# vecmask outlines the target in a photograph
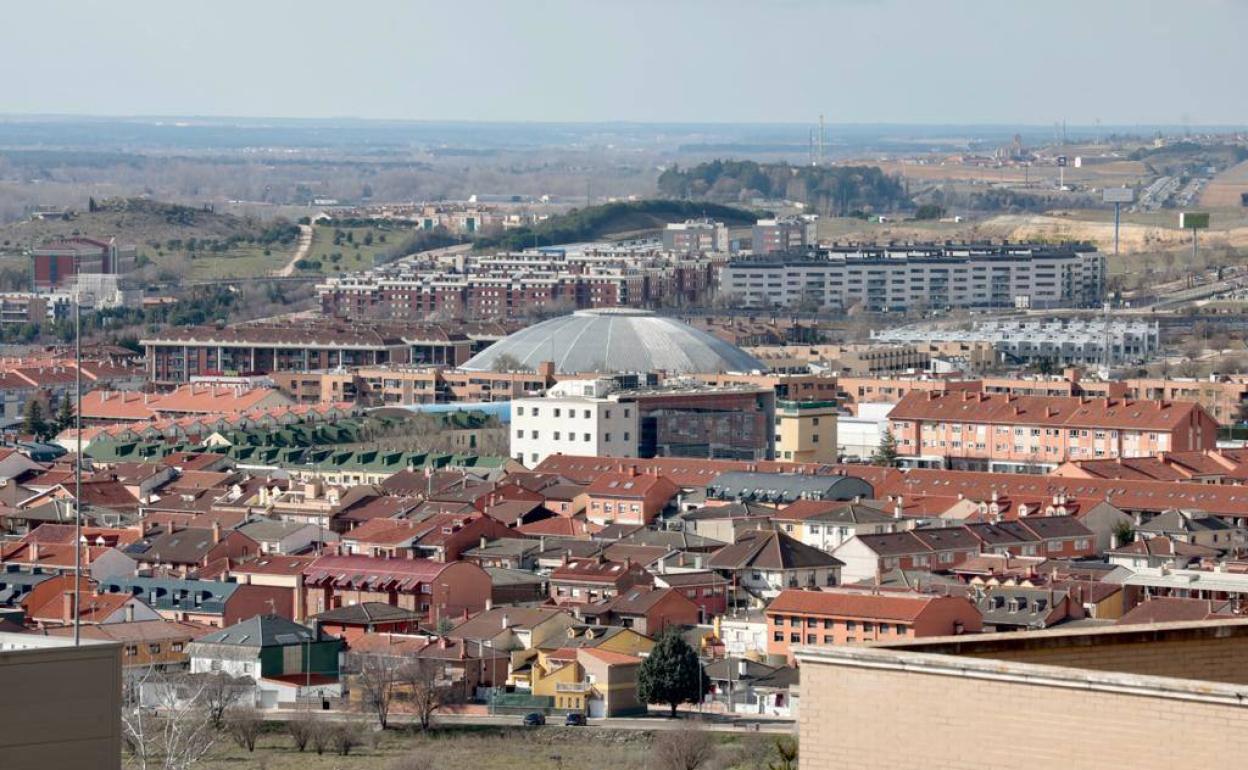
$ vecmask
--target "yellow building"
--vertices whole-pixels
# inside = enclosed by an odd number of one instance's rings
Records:
[[[776,460],[803,462],[835,463],[837,459],[837,413],[835,401],[796,401],[782,400],[777,402],[775,422],[776,446]]]

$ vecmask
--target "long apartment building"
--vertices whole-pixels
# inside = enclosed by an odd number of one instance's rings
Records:
[[[1160,349],[1160,331],[1158,322],[1141,321],[1060,319],[993,320],[976,322],[970,330],[932,328],[927,326],[905,327],[872,332],[872,340],[880,344],[989,344],[1000,362],[1015,365],[1044,361],[1058,365],[1113,365],[1146,360]]]
[[[901,312],[921,308],[988,307],[1010,308],[1089,307],[1101,302],[1105,285],[1105,259],[1092,245],[1080,244],[1057,246],[1008,244],[923,246],[827,247],[794,253],[731,260],[720,272],[720,290],[745,307],[812,307],[842,310],[856,307],[875,312]]]
[[[409,364],[435,366],[458,366],[513,329],[495,324],[460,324],[349,322],[332,320],[249,324],[226,327],[170,327],[140,342],[145,347],[148,379],[157,384],[189,383],[193,377],[268,374],[391,364]]]
[[[1216,446],[1217,423],[1195,403],[1102,398],[998,395],[967,391],[909,392],[889,413],[890,428],[896,440],[899,455],[905,465],[982,471],[1046,473],[1069,460],[1123,458],[1149,456],[1162,452],[1208,450]]]
[[[623,247],[594,246],[580,249],[550,248],[480,257],[465,254],[453,264],[399,263],[356,274],[329,278],[317,287],[323,312],[337,317],[418,320],[437,314],[448,318],[501,319],[530,316],[537,307],[558,306],[580,309],[607,307],[644,307],[669,302],[698,302],[706,299],[715,285],[716,270],[727,260],[727,254],[690,254],[663,250],[656,241]]]

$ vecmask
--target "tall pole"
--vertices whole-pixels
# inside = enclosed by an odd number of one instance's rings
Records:
[[[80,645],[80,618],[79,603],[82,566],[81,561],[81,520],[80,509],[81,505],[82,439],[82,398],[81,309],[82,293],[79,256],[76,252],[74,257],[76,294],[75,303],[75,437],[76,446],[74,507],[75,581],[73,593],[74,628],[73,637],[75,646]]]
[[[1119,257],[1119,238],[1120,214],[1121,202],[1115,202],[1114,236],[1114,253],[1115,257]]]

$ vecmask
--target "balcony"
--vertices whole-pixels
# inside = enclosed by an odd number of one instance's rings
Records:
[[[585,680],[580,682],[570,683],[557,683],[554,690],[558,693],[576,693],[581,694],[589,692],[592,686],[591,681]]]

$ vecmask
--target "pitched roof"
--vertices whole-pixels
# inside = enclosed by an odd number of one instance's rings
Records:
[[[818,567],[839,567],[844,563],[830,554],[803,543],[781,532],[764,530],[753,530],[742,534],[736,542],[714,552],[708,560],[708,566],[714,569],[758,569],[781,570]]]
[[[1006,425],[1037,425],[1066,428],[1097,428],[1127,430],[1162,431],[1176,430],[1190,420],[1193,411],[1204,412],[1197,403],[1119,399],[1049,396],[1033,396],[962,391],[909,391],[888,414],[890,420],[947,421],[966,423]]]
[[[418,621],[423,620],[426,614],[380,602],[362,602],[357,604],[331,609],[313,616],[314,621],[334,623],[364,624],[410,620]]]
[[[803,521],[810,520],[850,525],[859,524],[880,524],[892,521],[892,517],[879,508],[864,504],[843,501],[802,499],[789,504],[775,513],[773,518],[778,521]]]
[[[823,616],[874,619],[898,622],[913,622],[939,597],[926,593],[887,592],[878,594],[865,591],[808,591],[788,589],[781,592],[766,608],[768,614],[787,613],[814,614]]]
[[[1232,612],[1229,602],[1216,602],[1211,600],[1170,597],[1154,597],[1143,602],[1122,615],[1116,622],[1117,625],[1142,624],[1206,620],[1220,618],[1232,618],[1241,617]]]
[[[666,477],[650,474],[617,473],[604,473],[591,482],[585,491],[591,496],[633,499],[643,499],[653,492],[658,492],[669,495],[675,495],[680,489]]]
[[[277,646],[290,646],[318,640],[317,635],[309,628],[286,618],[273,614],[259,615],[206,635],[197,640],[199,644],[210,644],[249,648],[257,648]]]
[[[492,639],[507,629],[528,630],[561,615],[569,615],[565,611],[552,608],[551,607],[498,607],[484,611],[455,626],[447,635],[453,638],[464,638],[478,640]]]

